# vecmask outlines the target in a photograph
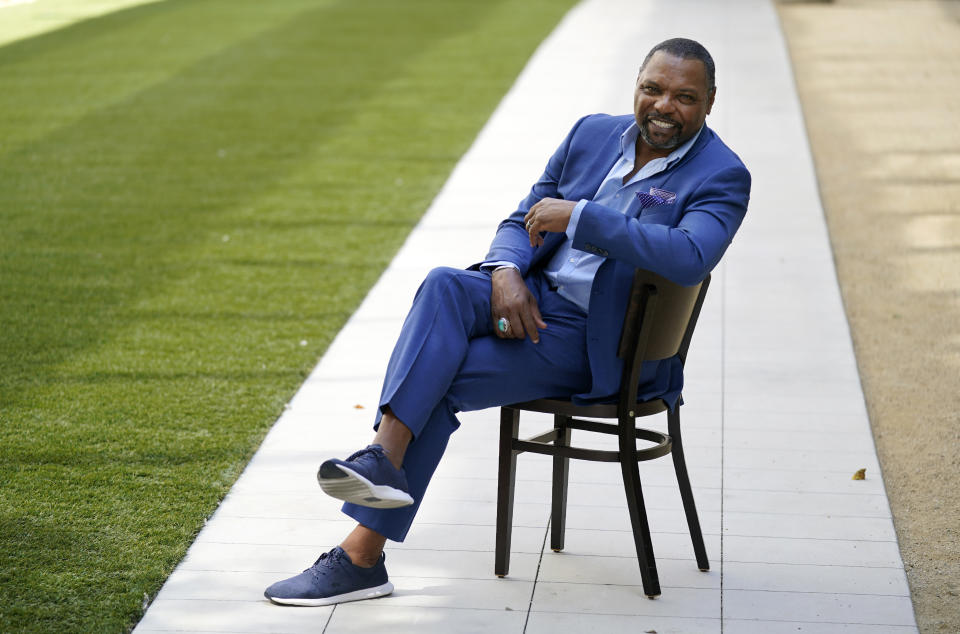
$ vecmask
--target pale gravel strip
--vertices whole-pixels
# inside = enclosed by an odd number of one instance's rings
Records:
[[[846,308],[850,319],[870,414],[920,628],[925,632],[960,633],[960,489],[955,485],[960,467],[960,215],[960,130],[956,105],[960,92],[960,2],[933,0],[836,0],[830,3],[787,3],[779,5],[804,106]],[[903,82],[909,77],[911,94],[938,96],[910,103],[909,125],[903,126]]]

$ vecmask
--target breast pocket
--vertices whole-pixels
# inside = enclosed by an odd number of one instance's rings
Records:
[[[673,218],[675,211],[672,205],[660,205],[653,207],[643,209],[637,219],[642,223],[663,224],[674,225]]]

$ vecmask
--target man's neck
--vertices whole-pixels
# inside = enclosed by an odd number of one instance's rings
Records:
[[[626,184],[649,162],[654,159],[667,157],[673,150],[669,149],[662,150],[654,148],[645,143],[642,138],[638,136],[635,143],[635,157],[634,166],[630,173],[623,178],[622,183]]]
[[[659,158],[664,158],[670,155],[676,148],[664,149],[658,149],[654,148],[645,142],[642,137],[638,136],[635,147],[635,169],[638,171],[650,161]]]

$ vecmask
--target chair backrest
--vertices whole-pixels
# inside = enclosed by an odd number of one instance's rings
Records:
[[[644,361],[662,360],[678,355],[684,361],[710,280],[710,275],[698,285],[684,287],[652,272],[638,269],[635,273],[619,348],[618,354],[624,361],[622,390],[627,389],[626,394],[636,394],[641,366]]]

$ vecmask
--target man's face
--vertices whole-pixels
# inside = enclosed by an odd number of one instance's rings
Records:
[[[642,140],[653,149],[669,151],[679,146],[691,138],[701,126],[712,107],[716,91],[707,89],[706,71],[703,63],[696,59],[683,59],[662,51],[657,51],[638,76],[634,98],[634,112]]]

